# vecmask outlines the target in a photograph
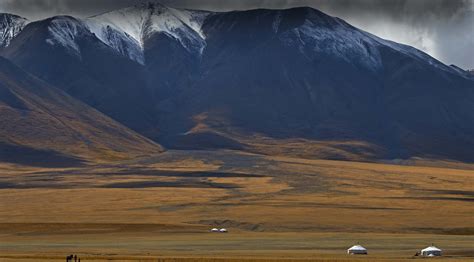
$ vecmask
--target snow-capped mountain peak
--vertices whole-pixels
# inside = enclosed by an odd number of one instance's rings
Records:
[[[4,13],[0,13],[0,48],[7,47],[15,36],[19,34],[28,23],[27,19],[16,15]]]
[[[140,43],[135,38],[123,31],[121,31],[114,27],[108,24],[104,24],[94,19],[87,19],[84,21],[89,29],[97,38],[117,52],[124,56],[129,58],[141,64],[144,64],[144,56],[142,48]]]
[[[145,42],[156,34],[164,34],[178,42],[189,52],[201,54],[206,44],[205,37],[201,29],[203,22],[210,12],[179,9],[168,7],[156,2],[148,2],[101,14],[84,19],[80,19],[68,16],[57,16],[42,20],[47,23],[50,36],[45,41],[51,45],[60,45],[76,56],[80,56],[80,48],[77,42],[78,35],[91,33],[114,51],[141,64],[145,64],[144,54]],[[8,46],[10,42],[29,22],[25,19],[15,15],[5,14],[0,14],[0,48]]]
[[[229,21],[226,28],[230,29],[239,22],[233,12],[229,13],[220,13],[172,8],[156,2],[148,2],[101,14],[84,19],[79,19],[68,16],[59,16],[46,19],[49,35],[45,42],[51,45],[61,45],[73,54],[80,56],[80,48],[76,37],[81,34],[87,34],[98,39],[112,50],[121,55],[144,65],[145,61],[145,49],[150,50],[155,44],[155,40],[165,37],[173,44],[179,44],[187,54],[193,54],[201,55],[205,47],[213,40],[202,31],[203,25],[209,15],[220,19],[208,19],[209,23],[208,30],[216,22]],[[285,44],[296,48],[309,59],[315,59],[324,55],[370,71],[374,73],[380,72],[383,68],[383,60],[380,52],[384,48],[390,48],[397,52],[415,59],[420,62],[455,74],[461,74],[458,70],[445,65],[432,57],[412,47],[385,40],[352,26],[339,18],[333,17],[311,8],[296,8],[284,10],[267,10],[253,11],[253,15],[258,16],[255,21],[263,21],[268,18],[271,26],[271,35],[276,37]],[[15,15],[7,14],[0,14],[0,49],[8,46],[13,38],[20,33],[29,22],[25,19]]]
[[[321,18],[309,16],[302,25],[294,29],[287,33],[283,34],[284,40],[289,41],[300,41],[300,51],[310,56],[322,53],[328,54],[334,57],[339,57],[340,59],[358,66],[363,66],[372,71],[376,71],[380,69],[382,65],[381,58],[377,48],[379,44],[359,30],[355,30],[340,22],[337,18],[327,17],[325,22],[321,22]],[[327,19],[333,19],[328,22]],[[327,24],[330,21],[330,25]]]
[[[125,33],[134,39],[143,47],[142,35],[142,31],[144,26],[149,18],[149,14],[143,10],[133,7],[129,7],[122,9],[105,13],[95,16],[88,18],[87,20],[103,26],[109,26]]]
[[[49,45],[59,45],[64,47],[72,54],[78,57],[82,56],[78,40],[82,36],[87,35],[91,37],[97,37],[98,39],[118,53],[135,61],[142,64],[144,63],[143,53],[138,42],[126,33],[113,28],[109,25],[105,25],[96,21],[88,19],[84,20],[68,16],[57,16],[46,20],[48,23],[48,29],[50,36],[46,41]]]
[[[67,16],[56,16],[46,20],[49,22],[48,29],[50,36],[46,41],[49,45],[60,45],[64,47],[74,55],[80,56],[80,49],[76,40],[79,35],[89,33],[89,31],[83,22],[73,17]]]
[[[201,29],[203,21],[209,13],[202,11],[194,11],[171,8],[155,2],[140,4],[130,7],[105,13],[88,18],[87,20],[113,28],[124,33],[132,38],[140,45],[141,49],[144,49],[145,41],[155,33],[163,33],[178,40],[184,47],[190,51],[197,49],[201,52],[205,45],[205,37]]]
[[[362,30],[354,27],[341,19],[327,15],[315,9],[307,8],[304,22],[300,25],[287,32],[282,32],[281,39],[288,44],[293,44],[299,47],[300,52],[311,58],[316,54],[324,53],[341,59],[356,66],[363,66],[371,71],[376,72],[383,68],[382,58],[379,49],[383,46],[410,57],[430,66],[452,73],[459,74],[457,71],[416,48],[391,41],[383,39]],[[276,16],[273,26],[274,32],[277,32],[281,18]]]

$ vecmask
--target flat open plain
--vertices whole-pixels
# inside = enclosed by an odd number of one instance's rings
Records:
[[[474,257],[474,166],[468,164],[414,160],[396,162],[400,165],[263,156],[233,151],[168,151],[162,155],[116,164],[93,164],[72,168],[42,168],[3,164],[0,168],[0,261],[63,261],[66,255],[72,253],[79,254],[83,261],[105,261],[112,259],[119,261],[188,261],[346,261],[353,260],[376,261],[402,261],[410,259],[417,250],[433,243],[446,251],[442,261],[472,261]],[[345,249],[358,242],[368,248],[370,255],[362,257],[345,256]],[[207,232],[212,227],[226,227],[231,232],[224,234]]]

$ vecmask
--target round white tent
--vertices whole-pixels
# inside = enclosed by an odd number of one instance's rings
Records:
[[[421,250],[421,255],[424,256],[441,256],[442,254],[442,250],[434,246],[430,246],[426,248]]]
[[[347,253],[352,255],[353,254],[365,254],[363,255],[367,254],[367,249],[360,245],[355,245],[353,246],[347,250]]]
[[[222,228],[218,231],[221,233],[227,233],[228,232],[227,229],[223,228]]]
[[[214,232],[219,232],[219,229],[217,228],[213,228],[209,231]]]

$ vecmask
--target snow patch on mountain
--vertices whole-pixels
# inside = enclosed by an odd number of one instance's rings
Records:
[[[201,11],[193,11],[170,8],[157,3],[146,3],[110,12],[89,18],[90,19],[123,32],[137,41],[143,51],[145,45],[145,41],[155,33],[163,33],[179,41],[181,45],[191,52],[201,52],[205,46],[205,37],[201,29],[203,22],[209,13]]]
[[[0,14],[0,48],[3,48],[8,46],[13,38],[20,33],[23,29],[28,23],[28,20],[22,17],[15,15],[5,13],[1,13],[3,14]]]
[[[205,20],[209,15],[211,13],[204,11],[179,10],[172,8],[168,8],[169,11],[185,25],[192,29],[194,32],[198,33],[201,38],[204,39],[207,38],[202,30],[202,27]]]
[[[130,7],[106,13],[88,18],[87,20],[92,21],[103,26],[109,26],[114,28],[125,33],[134,39],[139,43],[140,47],[143,47],[142,31],[144,26],[147,22],[149,18],[149,14],[141,10],[134,7]]]
[[[173,11],[169,8],[164,9],[160,8],[154,10],[150,18],[150,22],[149,26],[145,28],[144,35],[147,39],[155,33],[163,33],[174,38],[181,43],[181,45],[191,52],[197,51],[201,53],[206,44],[203,36],[195,23],[186,24],[185,20],[189,22],[193,19],[188,15],[191,13],[178,12],[178,10]],[[181,20],[178,16],[178,13],[181,17]]]
[[[366,68],[374,72],[380,71],[383,67],[382,57],[378,49],[382,46],[391,48],[396,51],[416,59],[421,62],[445,71],[465,76],[467,75],[461,73],[437,60],[425,53],[413,47],[383,39],[362,30],[356,28],[344,21],[338,18],[329,16],[315,10],[306,16],[308,17],[302,25],[282,34],[280,37],[283,42],[297,46],[300,52],[312,59],[318,54],[324,53],[329,55],[333,55],[349,63]],[[274,24],[279,22],[275,19]]]
[[[382,67],[382,62],[380,54],[377,48],[380,44],[374,41],[369,37],[358,30],[355,30],[346,26],[337,19],[334,18],[329,25],[327,21],[321,21],[321,16],[313,19],[308,18],[302,25],[282,34],[282,40],[287,43],[297,45],[301,53],[311,58],[314,56],[322,53],[337,57],[337,58],[353,64],[357,67],[361,65],[370,70],[375,72]]]
[[[139,42],[134,38],[126,33],[122,31],[120,31],[109,25],[105,25],[93,19],[89,19],[84,21],[85,22],[90,31],[100,40],[107,45],[120,54],[133,60],[141,64],[144,64],[144,55]]]
[[[58,16],[52,18],[48,27],[48,30],[51,36],[51,37],[46,39],[46,42],[51,45],[59,45],[64,47],[74,55],[80,56],[80,50],[79,46],[77,42],[78,37],[81,33],[88,32],[88,30],[82,22],[72,17],[66,16]]]

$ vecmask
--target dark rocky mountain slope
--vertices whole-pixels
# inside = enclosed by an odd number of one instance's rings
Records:
[[[57,17],[29,24],[1,53],[26,70],[55,85],[125,125],[170,148],[229,148],[265,153],[295,154],[310,157],[359,159],[382,159],[420,157],[474,161],[474,79],[467,72],[445,65],[415,48],[384,40],[354,27],[339,19],[310,8],[297,8],[285,10],[257,10],[221,13],[180,10],[153,3],[139,5],[81,20],[69,17]]]
[[[51,166],[62,165],[66,166],[80,164],[86,161],[101,161],[123,159],[162,152],[162,148],[157,144],[143,137],[83,103],[71,97],[62,91],[51,86],[25,72],[7,60],[0,57],[0,162],[17,162],[25,164]]]

